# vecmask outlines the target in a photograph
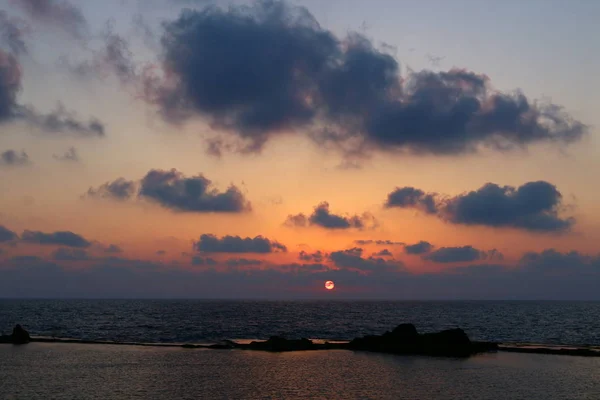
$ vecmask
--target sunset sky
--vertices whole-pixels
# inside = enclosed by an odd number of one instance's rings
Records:
[[[599,2],[580,0],[481,1],[305,0],[291,1],[151,0],[0,0],[0,297],[319,298],[462,299],[600,299],[600,187],[597,176],[600,166],[600,81]],[[327,279],[336,282],[334,291],[324,290]]]

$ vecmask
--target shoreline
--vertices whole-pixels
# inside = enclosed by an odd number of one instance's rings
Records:
[[[357,351],[378,352],[367,350],[353,349],[349,347],[350,341],[335,341],[317,340],[322,343],[312,343],[311,348],[301,348],[282,350],[273,350],[257,347],[256,344],[264,344],[268,341],[248,341],[247,343],[229,340],[213,343],[200,344],[192,343],[152,343],[144,342],[89,340],[84,339],[35,337],[31,337],[30,343],[73,344],[147,347],[219,350],[247,350],[277,352],[310,351],[339,350]],[[497,343],[497,347],[493,350],[482,352],[502,352],[555,355],[583,357],[600,357],[600,348],[590,347],[532,344],[519,344]],[[14,344],[0,342],[0,344]],[[401,355],[412,355],[410,354],[397,354]]]

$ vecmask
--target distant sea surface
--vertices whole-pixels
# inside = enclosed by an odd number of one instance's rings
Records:
[[[465,330],[472,339],[510,343],[527,343],[587,346],[600,346],[600,302],[565,302],[471,301],[434,302],[358,301],[219,301],[197,300],[0,300],[0,332],[9,333],[15,324],[20,323],[33,335],[80,339],[156,343],[206,343],[226,339],[265,339],[273,335],[283,335],[290,338],[306,337],[316,339],[344,340],[368,334],[379,334],[405,322],[413,323],[421,333],[459,327]]]

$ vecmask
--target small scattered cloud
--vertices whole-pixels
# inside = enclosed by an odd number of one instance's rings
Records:
[[[34,21],[39,24],[44,24],[66,33],[70,36],[78,40],[82,40],[86,38],[89,33],[89,29],[87,21],[80,9],[74,4],[66,0],[13,0],[12,3],[17,6],[30,17]]]
[[[384,249],[380,251],[373,254],[374,257],[393,257],[393,255],[388,249]]]
[[[327,258],[327,254],[320,251],[317,251],[313,253],[309,253],[303,250],[299,252],[299,260],[301,260],[307,262],[321,263]]]
[[[91,246],[91,242],[87,240],[81,235],[68,231],[59,231],[50,233],[46,233],[38,231],[25,230],[20,237],[22,242],[43,245],[54,245],[78,248],[86,248]]]
[[[137,188],[136,182],[127,180],[121,177],[111,182],[107,182],[95,188],[90,187],[84,196],[92,198],[102,198],[120,200],[127,200],[131,198],[136,194]]]
[[[54,251],[52,255],[52,259],[58,261],[82,261],[89,260],[89,256],[86,250],[75,248],[76,249],[70,248],[63,248],[61,247]]]
[[[23,166],[31,164],[28,154],[24,151],[18,152],[14,150],[6,150],[0,154],[0,166],[11,167],[19,166]]]
[[[104,250],[105,253],[112,254],[118,254],[123,252],[123,249],[119,246],[115,244],[109,244]]]
[[[422,256],[424,260],[432,261],[438,263],[447,263],[470,262],[489,259],[493,259],[495,262],[503,259],[502,254],[495,249],[488,252],[479,250],[469,245],[468,246],[456,247],[441,247]]]
[[[376,257],[372,256],[367,258],[362,258],[363,248],[354,247],[354,248],[329,253],[329,259],[333,262],[335,266],[339,268],[356,270],[364,272],[372,272],[395,271],[397,272],[404,269],[404,265],[402,262],[394,260],[387,260],[381,257]]]
[[[208,234],[203,234],[198,241],[194,243],[195,250],[199,252],[210,253],[262,253],[287,252],[287,247],[280,243],[261,236],[257,236],[253,238],[227,235],[220,238],[214,235]]]
[[[410,245],[406,245],[404,246],[404,250],[406,254],[411,254],[416,255],[428,253],[433,249],[433,245],[430,243],[426,241],[421,241],[417,243]]]
[[[369,213],[365,213],[361,215],[347,215],[349,216],[335,214],[330,211],[329,203],[322,202],[314,208],[313,213],[308,216],[303,214],[289,215],[286,220],[285,225],[290,226],[298,227],[315,226],[319,226],[326,229],[365,229],[377,226],[377,220]]]
[[[79,156],[76,149],[74,147],[70,147],[63,155],[53,155],[53,158],[58,161],[73,162],[79,162],[80,160]]]
[[[387,240],[376,240],[364,239],[362,240],[355,240],[354,243],[360,246],[372,245],[385,246],[401,246],[406,245],[404,244],[406,243],[402,242]]]

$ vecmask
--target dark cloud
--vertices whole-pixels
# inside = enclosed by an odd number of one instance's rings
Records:
[[[77,39],[84,39],[88,33],[88,25],[86,20],[81,11],[78,7],[66,0],[13,0],[13,4],[18,6],[34,21],[48,25],[63,31]]]
[[[385,205],[388,208],[396,207],[403,208],[415,208],[421,210],[426,213],[432,214],[437,212],[436,200],[435,199],[436,195],[431,193],[426,193],[419,189],[411,187],[404,187],[400,188],[398,187],[388,195]]]
[[[240,258],[232,258],[226,260],[225,263],[228,267],[233,268],[238,268],[247,267],[258,266],[262,264],[261,260],[252,259]]]
[[[391,246],[400,245],[404,245],[404,243],[403,242],[399,242],[387,240],[355,240],[354,243],[360,246],[371,245],[384,245]]]
[[[303,261],[310,262],[318,263],[322,263],[327,257],[327,254],[320,251],[317,251],[313,253],[309,253],[305,251],[300,251],[299,256],[298,258]]]
[[[461,247],[442,247],[421,257],[424,259],[438,263],[472,262],[487,258],[486,257],[486,253],[470,246],[463,246]]]
[[[393,255],[388,249],[384,249],[378,252],[373,254],[373,256],[378,257],[393,257]]]
[[[17,112],[20,107],[17,103],[17,96],[21,89],[21,84],[22,74],[20,65],[17,60],[13,55],[0,50],[0,122],[5,122],[11,120],[16,116]]]
[[[114,254],[122,253],[123,251],[121,247],[117,245],[113,244],[111,244],[105,248],[104,251],[105,253]]]
[[[519,261],[520,267],[539,272],[546,271],[544,272],[560,271],[566,269],[571,269],[576,270],[585,267],[589,267],[600,268],[600,255],[592,256],[573,251],[563,253],[554,249],[547,249],[541,252],[528,252],[523,255]]]
[[[161,170],[151,170],[141,181],[139,196],[153,201],[168,209],[176,211],[199,212],[224,212],[237,213],[251,211],[251,206],[243,194],[236,186],[232,185],[223,193],[212,187],[212,182],[202,175],[193,176],[188,178],[173,168],[169,171]]]
[[[53,155],[53,158],[58,161],[73,162],[78,162],[80,161],[79,156],[76,149],[74,147],[70,147],[63,155]]]
[[[105,183],[96,188],[89,188],[86,194],[87,197],[98,198],[107,198],[119,200],[127,200],[131,198],[136,194],[137,188],[136,182],[127,180],[123,178],[119,178],[114,181]]]
[[[201,266],[215,266],[219,263],[218,262],[212,258],[193,256],[191,261],[192,265]]]
[[[198,252],[227,253],[260,253],[287,252],[287,247],[276,241],[272,241],[267,238],[260,236],[253,238],[227,235],[220,238],[214,235],[207,234],[203,234],[198,241],[194,243],[194,247]]]
[[[82,261],[89,260],[89,256],[86,250],[81,249],[63,248],[59,248],[53,252],[52,256],[53,260],[60,261]]]
[[[405,253],[410,254],[423,254],[428,253],[433,249],[433,245],[430,243],[426,241],[421,241],[417,243],[412,245],[405,245],[404,249]]]
[[[357,270],[364,272],[383,271],[401,271],[405,266],[399,261],[391,260],[392,261],[379,257],[362,258],[363,250],[364,249],[355,247],[347,250],[337,251],[330,253],[329,258],[334,264],[336,267]]]
[[[30,164],[31,162],[28,155],[25,151],[18,152],[14,150],[6,150],[0,154],[0,166],[21,166]]]
[[[38,231],[33,231],[25,230],[21,236],[22,242],[44,245],[55,245],[79,248],[88,248],[92,243],[80,235],[69,231],[59,231],[51,233],[46,233]]]
[[[13,241],[18,239],[18,235],[4,226],[0,225],[0,243]]]
[[[158,250],[157,252],[156,250],[156,255],[163,256],[161,255],[166,255],[167,253],[167,251],[163,250]]]
[[[339,215],[331,213],[328,202],[322,202],[315,207],[313,213],[307,217],[303,214],[289,215],[286,220],[285,225],[292,226],[297,226],[301,227],[310,225],[322,227],[328,229],[348,229],[353,228],[360,229],[364,229],[369,227],[373,227],[377,224],[375,219],[370,213],[365,213],[361,216],[358,215],[348,216]]]
[[[536,232],[559,232],[568,231],[576,221],[572,218],[560,218],[559,213],[563,207],[561,194],[553,184],[543,181],[529,182],[519,187],[501,186],[489,183],[477,190],[448,199],[444,205],[444,213],[448,221],[456,224],[473,225],[483,225],[497,227],[511,227]]]
[[[435,214],[446,221],[454,224],[487,226],[492,227],[507,227],[534,232],[566,232],[575,224],[575,219],[568,217],[564,218],[559,215],[565,207],[562,201],[562,195],[553,184],[543,181],[527,182],[520,187],[505,186],[489,183],[477,190],[451,197],[443,197],[433,193],[426,193],[421,190],[408,187],[396,189],[388,195],[386,207],[415,208],[429,214]]]
[[[213,127],[231,133],[241,144],[229,146],[219,139],[216,150],[231,148],[246,152],[259,151],[268,140],[277,135],[306,132],[319,144],[326,144],[341,150],[348,156],[361,157],[376,151],[384,152],[447,155],[471,153],[485,147],[502,151],[539,142],[566,144],[578,140],[588,131],[588,127],[572,118],[560,106],[532,101],[519,91],[505,93],[494,90],[486,76],[463,70],[409,72],[401,77],[398,62],[390,55],[374,47],[368,39],[356,34],[340,39],[320,26],[313,16],[304,8],[277,1],[259,1],[250,6],[210,7],[199,10],[184,10],[176,20],[166,23],[161,43],[163,64],[167,79],[147,77],[146,94],[148,101],[154,102],[169,121],[178,123],[197,115],[207,117]]]
[[[17,18],[11,17],[4,11],[0,9],[0,45],[7,46],[11,53],[18,55],[25,53],[27,53],[27,47],[24,38],[26,32],[29,28],[25,22]]]

